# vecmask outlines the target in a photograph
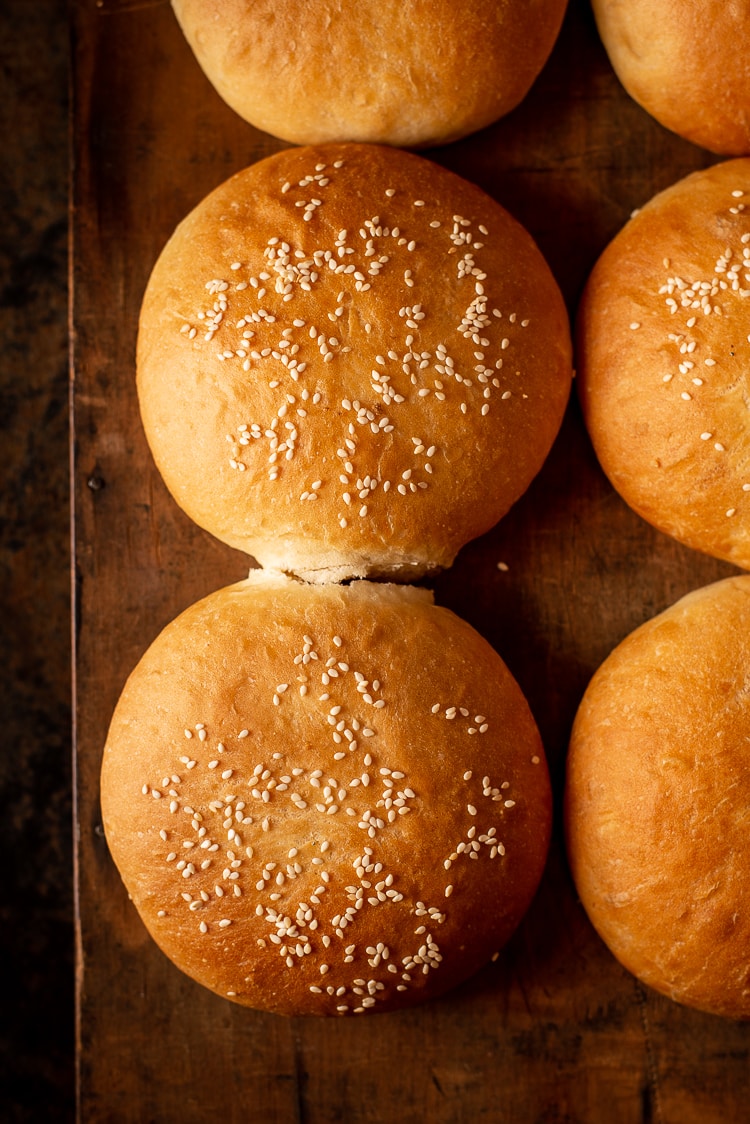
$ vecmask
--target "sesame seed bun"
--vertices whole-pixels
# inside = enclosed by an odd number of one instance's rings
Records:
[[[361,0],[345,5],[338,0],[173,0],[173,7],[187,39],[207,77],[231,108],[255,126],[297,144],[354,141],[414,146],[447,142],[483,127],[514,108],[522,100],[550,54],[562,22],[567,0],[507,0],[489,5],[480,0]]]
[[[347,145],[286,150],[239,173],[212,193],[178,227],[153,271],[143,303],[138,344],[138,390],[144,426],[157,465],[177,501],[200,526],[267,565],[320,581],[388,574],[406,581],[451,563],[460,545],[489,529],[524,491],[542,463],[559,428],[569,391],[571,368],[568,319],[558,288],[532,239],[502,208],[477,188],[422,158],[384,147]]]
[[[743,575],[697,590],[633,632],[605,661],[588,687],[574,724],[568,762],[565,816],[570,865],[580,897],[592,923],[616,957],[642,981],[680,1003],[732,1018],[750,1018],[750,838],[747,831],[750,795],[750,577]]]
[[[724,155],[750,155],[750,0],[591,0],[600,34],[616,73],[628,93],[666,128],[701,146]]]
[[[606,249],[594,269],[583,296],[578,317],[578,385],[586,422],[603,469],[627,503],[656,527],[689,546],[750,569],[750,415],[748,411],[748,377],[750,370],[750,209],[750,160],[729,161],[692,175],[655,197],[631,220]]]
[[[409,1006],[445,991],[475,971],[508,939],[528,906],[542,873],[550,836],[550,788],[542,745],[527,704],[503,662],[473,629],[416,588],[359,582],[349,586],[310,586],[260,570],[191,607],[164,630],[132,673],[115,712],[104,753],[101,786],[103,821],[111,853],[144,924],[167,955],[190,977],[241,1004],[286,1014],[344,1014]]]

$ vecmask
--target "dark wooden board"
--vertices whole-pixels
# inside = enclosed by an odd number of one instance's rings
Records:
[[[574,398],[549,461],[527,494],[497,528],[462,551],[454,567],[434,583],[436,598],[474,624],[505,658],[529,698],[545,740],[556,788],[558,825],[545,879],[528,916],[501,957],[459,990],[419,1010],[352,1021],[287,1019],[241,1009],[212,995],[179,973],[151,942],[129,903],[107,851],[100,823],[97,776],[109,718],[126,676],[157,631],[193,600],[245,575],[247,560],[199,531],[174,505],[155,471],[140,427],[134,388],[134,348],[138,308],[150,268],[174,225],[202,196],[236,170],[284,146],[239,120],[208,86],[184,42],[166,0],[74,0],[72,347],[74,421],[77,927],[79,1104],[82,1121],[182,1122],[251,1121],[364,1124],[408,1121],[609,1124],[707,1124],[750,1120],[750,1028],[679,1007],[635,983],[595,936],[575,896],[564,858],[558,821],[566,744],[576,706],[594,668],[628,631],[687,591],[732,572],[731,568],[679,546],[642,523],[614,494],[597,465]],[[572,0],[563,33],[548,65],[524,104],[504,121],[458,144],[430,151],[429,157],[479,183],[530,228],[555,271],[572,312],[589,268],[630,213],[659,189],[715,158],[662,130],[624,94],[608,65],[585,0]]]

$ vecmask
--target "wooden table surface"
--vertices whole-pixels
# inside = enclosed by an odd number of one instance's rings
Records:
[[[173,967],[146,935],[109,857],[100,822],[97,779],[109,718],[126,676],[156,633],[188,603],[246,574],[247,560],[192,525],[167,494],[150,458],[138,417],[134,380],[134,348],[139,304],[151,266],[173,227],[206,193],[235,171],[285,146],[242,122],[214,94],[185,44],[166,0],[74,0],[73,285],[78,1005],[79,1104],[82,1121],[183,1122],[455,1122],[500,1121],[512,1124],[705,1124],[750,1121],[750,1028],[682,1008],[640,986],[610,955],[584,918],[565,864],[559,815],[566,744],[576,706],[593,671],[624,634],[689,590],[733,572],[731,567],[692,552],[657,533],[626,508],[600,473],[574,397],[552,455],[527,494],[493,531],[463,549],[452,569],[433,582],[437,601],[469,620],[502,654],[530,700],[545,741],[556,791],[557,829],[545,878],[530,912],[502,956],[462,988],[417,1010],[350,1021],[283,1018],[242,1009],[204,990]],[[598,254],[634,209],[663,187],[716,159],[663,130],[624,94],[608,65],[585,0],[573,0],[552,58],[521,108],[472,138],[429,152],[429,157],[477,182],[526,225],[545,253],[573,312],[583,283]]]

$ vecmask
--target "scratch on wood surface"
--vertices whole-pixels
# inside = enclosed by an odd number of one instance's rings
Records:
[[[154,478],[152,474],[149,481],[149,501],[148,505],[149,515],[149,522],[151,530],[151,539],[153,546],[156,565],[161,571],[162,565],[161,538],[159,521],[156,516],[157,506],[154,493]]]
[[[163,6],[167,4],[169,0],[96,0],[96,7],[99,15],[111,15],[131,12]]]
[[[293,1108],[295,1112],[294,1124],[305,1124],[307,1116],[304,1101],[304,1093],[305,1073],[303,1059],[303,1046],[298,1034],[292,1034],[293,1077],[294,1083],[293,1088],[294,1104]]]
[[[637,1000],[640,1010],[646,1053],[647,1085],[644,1091],[642,1110],[642,1116],[643,1124],[663,1124],[659,1083],[658,1067],[651,1037],[650,1024],[648,1013],[648,997],[642,984],[637,979],[634,981]]]
[[[514,971],[513,975],[513,979],[519,989],[526,1013],[533,1018],[532,1006],[520,971]]]

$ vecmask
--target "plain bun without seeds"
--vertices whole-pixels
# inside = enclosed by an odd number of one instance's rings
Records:
[[[632,508],[657,528],[693,548],[750,569],[750,414],[748,388],[750,373],[750,160],[740,158],[693,174],[656,196],[633,217],[600,256],[585,289],[577,319],[577,383],[586,423],[601,465],[615,488]]]
[[[138,392],[144,428],[158,468],[175,499],[193,520],[227,544],[252,554],[261,564],[319,581],[386,575],[408,581],[451,564],[460,546],[491,528],[528,486],[548,454],[564,414],[572,372],[568,317],[559,289],[532,238],[504,209],[476,187],[421,157],[378,146],[334,145],[284,151],[239,173],[209,195],[179,226],[154,268],[143,302],[138,341]]]
[[[581,900],[594,927],[621,963],[642,981],[680,1003],[735,1019],[750,1019],[750,595],[750,575],[728,579],[693,592],[631,634],[609,656],[591,680],[575,720],[568,761],[565,816],[570,866]]]
[[[486,126],[515,107],[527,93],[551,52],[562,22],[567,0],[393,0],[240,0],[173,0],[174,11],[203,71],[226,102],[246,120],[276,136],[300,144],[345,141],[375,142],[411,147],[445,143]]]
[[[627,92],[662,125],[690,141],[719,154],[734,156],[750,154],[750,0],[591,0],[599,31],[614,69]]]
[[[501,659],[471,627],[415,588],[358,582],[348,586],[311,586],[258,570],[248,580],[219,591],[183,612],[154,642],[128,680],[112,720],[103,760],[101,796],[107,843],[135,905],[155,941],[181,969],[207,987],[241,1004],[284,1014],[352,1014],[409,1006],[451,988],[482,966],[508,940],[531,901],[543,870],[550,836],[551,798],[544,752],[528,705]]]

